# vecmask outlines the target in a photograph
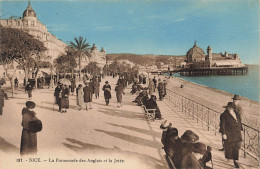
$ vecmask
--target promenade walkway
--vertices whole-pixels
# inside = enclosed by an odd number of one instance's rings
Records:
[[[35,110],[38,118],[42,120],[43,124],[43,130],[38,135],[38,153],[35,157],[39,157],[41,162],[29,162],[29,158],[34,156],[23,157],[23,162],[17,162],[17,159],[21,158],[19,154],[20,140],[22,128],[21,125],[21,111],[27,100],[27,94],[20,92],[9,100],[5,101],[4,113],[0,118],[0,169],[38,168],[43,169],[72,168],[79,169],[83,168],[114,169],[120,168],[121,169],[159,169],[168,168],[167,164],[164,158],[164,151],[162,150],[161,137],[162,130],[159,127],[162,121],[147,122],[141,107],[135,105],[132,101],[137,95],[130,95],[130,86],[125,90],[126,95],[123,96],[123,107],[117,108],[115,92],[114,91],[116,80],[110,77],[106,77],[101,83],[101,87],[107,79],[112,87],[112,98],[109,106],[105,105],[102,90],[99,99],[93,99],[93,109],[77,111],[76,96],[70,95],[70,110],[66,113],[62,113],[58,112],[58,106],[53,105],[54,99],[53,97],[54,89],[40,89],[33,92],[33,100],[37,105]],[[186,129],[191,129],[200,136],[200,141],[213,147],[213,158],[214,168],[233,168],[233,164],[226,161],[222,152],[216,150],[221,147],[221,141],[220,136],[215,136],[213,132],[209,132],[199,124],[177,111],[170,107],[166,100],[158,103],[165,119],[166,119],[179,129],[180,136]],[[241,157],[242,168],[257,168],[257,163]],[[70,160],[70,162],[60,162],[63,160]]]

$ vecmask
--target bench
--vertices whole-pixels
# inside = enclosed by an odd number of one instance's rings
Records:
[[[148,120],[153,121],[154,121],[155,117],[155,113],[156,109],[147,109],[143,104],[142,107]]]

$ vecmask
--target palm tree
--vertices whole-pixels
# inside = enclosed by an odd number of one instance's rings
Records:
[[[89,43],[86,42],[87,39],[85,37],[85,39],[81,36],[77,38],[75,37],[74,39],[76,43],[72,42],[71,40],[70,45],[70,46],[74,48],[75,50],[76,48],[77,53],[76,55],[79,59],[79,78],[81,78],[81,59],[82,55],[84,52],[89,53],[87,52],[86,52],[89,46],[90,46]],[[89,56],[91,55],[87,54],[88,57],[91,57]]]

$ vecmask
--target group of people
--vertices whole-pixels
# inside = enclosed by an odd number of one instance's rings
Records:
[[[243,129],[242,124],[243,115],[243,111],[241,107],[238,103],[240,99],[241,100],[239,95],[234,95],[233,100],[232,102],[228,102],[228,104],[224,106],[225,110],[220,116],[220,127],[219,132],[221,133],[222,137],[223,149],[219,149],[225,152],[225,158],[234,160],[233,161],[234,165],[236,168],[240,168],[239,163],[238,165],[239,155],[239,151],[241,147],[242,137],[242,133]]]
[[[75,87],[76,89],[76,98],[77,102],[78,110],[80,110],[84,107],[86,107],[86,110],[94,108],[92,106],[92,102],[93,94],[95,94],[96,100],[99,96],[100,90],[100,83],[101,79],[99,79],[94,76],[93,78],[89,79],[84,79],[84,82],[85,86],[82,85],[84,84],[78,84],[78,87],[76,88],[76,83],[74,79],[72,79],[69,85],[65,82],[66,83],[58,83],[57,87],[55,89],[54,93],[55,99],[55,103],[58,104],[59,108],[59,112],[64,113],[66,113],[69,108],[69,97],[71,92],[73,96],[74,95]]]
[[[178,129],[174,127],[173,128],[171,123],[166,126],[166,121],[164,121],[159,128],[164,129],[161,140],[166,154],[172,161],[177,169],[184,169],[189,168],[202,169],[207,167],[206,163],[212,160],[211,147],[207,146],[203,143],[197,142],[199,138],[193,131],[187,130],[180,138],[178,135]],[[233,101],[224,106],[225,110],[220,116],[220,125],[219,132],[221,133],[222,137],[223,148],[218,150],[225,152],[225,158],[233,160],[235,168],[240,168],[238,161],[239,159],[239,151],[241,147],[242,137],[241,133],[243,129],[242,127],[243,111],[240,105],[238,104],[241,99],[239,95],[234,95]],[[201,156],[197,156],[198,153]]]
[[[210,146],[206,146],[203,142],[198,142],[199,138],[200,137],[191,130],[186,130],[180,138],[179,136],[178,129],[174,127],[173,128],[171,123],[169,123],[166,127],[165,123],[166,125],[167,120],[161,124],[160,128],[164,130],[162,136],[161,141],[163,145],[163,148],[166,154],[171,160],[173,164],[176,169],[202,169],[206,167],[206,163],[212,160],[212,156],[211,152],[212,148]]]

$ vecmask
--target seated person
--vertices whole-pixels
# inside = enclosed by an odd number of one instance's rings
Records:
[[[162,138],[162,142],[164,146],[165,153],[171,158],[174,164],[177,169],[186,168],[192,168],[201,169],[206,167],[206,163],[211,160],[212,156],[211,154],[211,150],[212,150],[210,146],[208,146],[206,151],[206,145],[202,143],[198,142],[199,136],[194,133],[193,131],[189,130],[186,131],[179,139],[178,135],[178,131],[177,129],[172,127],[170,123],[166,128],[164,123],[161,126],[162,129],[167,129],[167,131],[164,131]],[[200,157],[197,156],[199,155]]]
[[[155,119],[161,120],[164,118],[161,117],[161,113],[156,101],[156,96],[155,95],[151,95],[151,97],[148,101],[147,99],[146,105],[145,105],[147,109],[156,109],[155,114]]]
[[[132,89],[130,93],[133,94],[135,94],[137,90],[137,83],[135,81],[133,85],[132,84]]]
[[[138,82],[137,85],[137,91],[143,90],[142,89],[142,87],[140,82]]]

